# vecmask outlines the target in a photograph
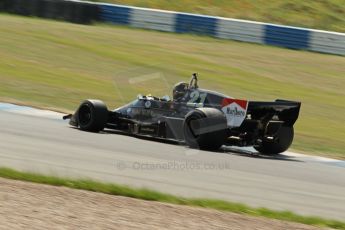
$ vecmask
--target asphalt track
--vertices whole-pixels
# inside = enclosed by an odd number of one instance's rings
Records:
[[[13,113],[0,110],[0,167],[9,167],[20,170],[27,170],[51,175],[88,178],[140,187],[145,187],[173,194],[189,197],[215,198],[244,203],[256,207],[260,206],[278,210],[290,210],[300,214],[313,215],[345,221],[345,168],[343,164],[335,164],[325,161],[317,161],[293,155],[284,155],[274,158],[253,155],[245,151],[236,152],[227,150],[216,152],[211,152],[192,150],[184,146],[153,141],[106,132],[97,134],[93,133],[83,132],[68,126],[67,122],[53,118],[47,118]]]

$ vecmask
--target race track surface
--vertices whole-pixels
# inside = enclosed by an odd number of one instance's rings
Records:
[[[177,195],[192,197],[215,198],[244,203],[256,207],[260,206],[278,210],[290,210],[300,214],[313,215],[345,221],[345,166],[324,162],[318,162],[295,156],[282,156],[274,158],[255,156],[244,151],[239,153],[227,150],[212,152],[193,150],[181,145],[164,143],[116,134],[112,132],[94,133],[83,132],[69,126],[67,122],[60,120],[0,111],[0,167],[10,167],[16,169],[43,173],[51,175],[90,178],[138,187],[145,187]]]

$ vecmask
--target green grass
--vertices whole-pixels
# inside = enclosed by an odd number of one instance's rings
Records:
[[[295,0],[243,0],[239,1],[231,0],[176,0],[172,1],[162,0],[93,0],[100,2],[106,2],[131,5],[135,6],[153,8],[177,11],[203,14],[220,16],[234,18],[260,21],[287,25],[307,27],[335,31],[345,32],[345,5],[343,0],[307,0],[303,1]]]
[[[279,98],[302,101],[302,106],[300,116],[295,126],[295,138],[292,149],[317,154],[321,154],[344,159],[345,139],[345,57],[278,48],[191,35],[181,35],[106,25],[89,26],[0,14],[0,100],[18,102],[35,106],[72,111],[84,98],[100,98],[111,108],[121,105],[135,98],[138,93],[146,94],[151,93],[159,96],[170,93],[174,83],[183,80],[188,81],[192,72],[198,72],[200,76],[200,86],[222,92],[234,97],[255,100],[272,100]],[[141,82],[132,80],[136,77],[142,79],[157,78]]]
[[[0,168],[0,177],[11,179],[58,186],[62,186],[75,189],[85,190],[113,195],[123,196],[153,201],[157,201],[175,204],[209,208],[219,210],[264,217],[295,222],[323,227],[330,227],[336,229],[345,229],[345,223],[340,221],[325,219],[317,217],[303,216],[295,214],[289,211],[276,211],[264,208],[253,208],[243,204],[224,201],[220,200],[204,199],[192,199],[180,197],[147,189],[136,189],[121,185],[98,182],[87,179],[74,179],[51,176],[46,176],[35,173],[23,172],[18,171],[7,168]]]

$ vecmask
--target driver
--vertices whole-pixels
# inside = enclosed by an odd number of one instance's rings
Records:
[[[187,83],[183,82],[180,82],[176,84],[173,89],[173,100],[180,101],[181,101],[181,100],[185,95],[188,90],[189,85]]]

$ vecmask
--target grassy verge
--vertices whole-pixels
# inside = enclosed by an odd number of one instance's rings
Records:
[[[170,94],[173,84],[181,80],[188,81],[192,72],[198,72],[200,76],[200,87],[216,90],[237,98],[246,98],[250,100],[272,100],[279,98],[302,101],[301,113],[295,127],[295,138],[292,148],[301,151],[345,159],[345,128],[344,124],[345,104],[345,95],[344,91],[345,81],[344,57],[270,47],[260,45],[236,42],[191,35],[181,35],[106,25],[89,26],[0,14],[0,101],[15,101],[30,105],[41,107],[56,108],[62,110],[73,110],[84,98],[97,98],[103,100],[111,109],[133,100],[138,93],[159,95]]]
[[[91,0],[93,1],[132,5],[136,6],[161,9],[195,13],[212,15],[235,18],[261,21],[280,24],[315,28],[345,32],[345,8],[343,0],[314,1],[310,0],[301,1],[295,0],[273,0],[269,1],[263,0],[243,0],[239,1],[219,0],[192,0],[176,0],[172,1],[160,0]]]
[[[264,217],[301,223],[311,225],[325,227],[329,227],[337,229],[345,229],[345,223],[338,221],[325,219],[317,217],[310,217],[298,215],[288,211],[276,211],[264,208],[253,208],[242,204],[229,202],[220,200],[204,199],[191,199],[158,192],[146,189],[136,189],[121,185],[97,182],[89,179],[72,179],[50,176],[46,176],[34,173],[16,171],[8,168],[0,168],[0,177],[11,179],[58,186],[62,186],[71,188],[91,191],[114,195],[124,196],[146,200],[157,201],[175,204],[201,207],[219,210]]]

